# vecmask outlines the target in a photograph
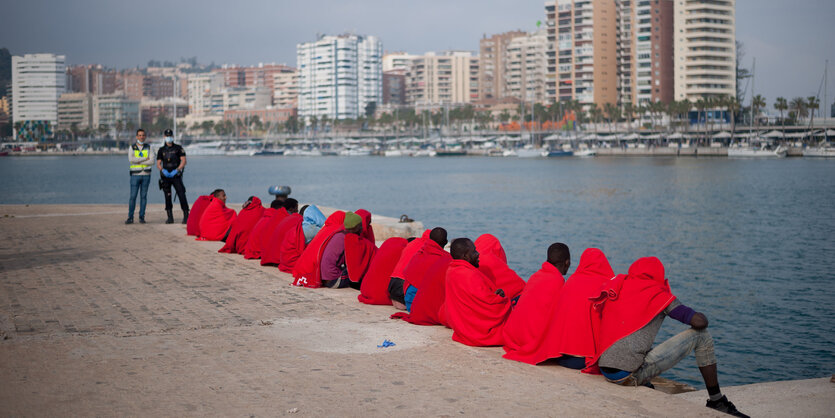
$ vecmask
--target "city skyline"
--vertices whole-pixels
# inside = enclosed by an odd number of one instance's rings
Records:
[[[155,0],[141,6],[134,3],[91,0],[69,4],[37,0],[4,5],[6,19],[0,27],[0,37],[13,55],[44,52],[66,55],[68,64],[99,64],[116,68],[144,67],[149,60],[178,61],[180,57],[196,56],[201,63],[249,65],[276,62],[295,66],[296,44],[314,40],[317,34],[336,34],[348,32],[379,36],[386,52],[402,51],[420,55],[428,51],[463,50],[478,52],[480,37],[512,30],[534,31],[537,21],[545,22],[544,2],[464,1],[449,5],[432,0],[420,4],[369,0],[358,6],[329,1],[301,4],[278,5],[265,1],[253,1],[233,10],[220,1],[165,3]],[[835,38],[835,28],[825,24],[826,17],[835,14],[835,3],[822,0],[795,2],[771,0],[737,0],[737,39],[743,42],[746,52],[741,66],[749,68],[756,57],[756,93],[766,96],[770,109],[776,96],[790,97],[817,95],[826,58],[833,62],[832,52],[820,46]],[[24,19],[13,19],[15,15],[33,13],[37,10],[53,10],[39,15],[42,25],[33,25]],[[834,81],[828,88],[829,103],[835,96]],[[324,9],[332,12],[326,16],[317,13]],[[166,15],[153,14],[160,10],[169,11]],[[247,27],[247,32],[236,31],[240,27]],[[222,15],[225,21],[215,20]]]

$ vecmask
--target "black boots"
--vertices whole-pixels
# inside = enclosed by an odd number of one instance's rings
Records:
[[[173,211],[172,209],[168,209],[166,210],[167,214],[167,219],[165,223],[168,224],[173,224],[174,222],[173,215]]]
[[[182,224],[187,224],[189,212],[187,209],[184,213],[183,217]]]

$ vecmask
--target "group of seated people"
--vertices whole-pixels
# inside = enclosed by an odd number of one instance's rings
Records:
[[[390,316],[418,325],[441,325],[452,329],[452,340],[471,346],[503,346],[505,358],[534,365],[549,362],[591,374],[601,374],[610,382],[630,386],[651,386],[652,379],[693,353],[709,394],[706,406],[736,416],[744,416],[720,391],[713,343],[706,316],[682,304],[671,292],[661,261],[654,257],[640,258],[632,264],[626,274],[615,274],[601,249],[585,249],[573,274],[565,280],[571,261],[569,248],[560,242],[549,245],[540,269],[525,282],[508,264],[504,249],[496,237],[487,233],[474,240],[462,238],[453,239],[447,252],[447,230],[439,227],[424,232],[420,237],[388,239],[377,246],[369,212],[362,209],[351,212],[336,211],[327,217],[313,204],[300,208],[297,199],[278,197],[266,209],[259,198],[250,196],[239,213],[226,207],[224,190],[217,190],[193,203],[186,232],[203,240],[225,241],[219,252],[242,254],[246,259],[260,259],[261,265],[273,266],[293,276],[293,285],[311,288],[351,288],[359,290],[358,302],[376,305],[391,305],[399,311]],[[653,348],[653,342],[666,316],[686,324],[689,328]]]

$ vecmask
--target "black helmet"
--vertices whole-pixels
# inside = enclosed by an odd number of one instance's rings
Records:
[[[164,132],[164,136],[173,136],[173,131],[170,129],[166,129]]]

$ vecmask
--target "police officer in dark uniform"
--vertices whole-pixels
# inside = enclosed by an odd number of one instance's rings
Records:
[[[179,145],[174,143],[173,133],[171,129],[165,129],[164,134],[165,144],[157,151],[157,167],[160,171],[160,188],[164,191],[165,197],[165,207],[167,214],[167,224],[173,224],[173,213],[172,194],[171,190],[172,184],[176,191],[183,214],[183,218],[182,223],[186,225],[189,212],[189,207],[186,196],[186,190],[183,184],[182,179],[183,171],[186,164],[186,154],[183,148]]]

